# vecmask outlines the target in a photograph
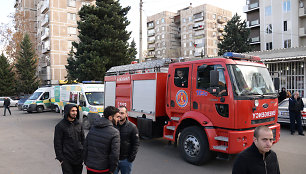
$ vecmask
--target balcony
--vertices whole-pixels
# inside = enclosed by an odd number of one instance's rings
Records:
[[[200,57],[201,56],[201,52],[195,52],[194,55],[196,57]]]
[[[204,29],[204,25],[202,24],[198,25],[200,24],[196,24],[193,26],[193,30],[195,30],[195,31]]]
[[[225,20],[221,18],[216,20],[218,21],[217,22],[220,24],[226,23],[225,22]]]
[[[19,4],[19,0],[16,0],[14,7],[15,8],[17,8]]]
[[[155,39],[151,40],[150,41],[149,39],[148,44],[152,44],[155,43]]]
[[[306,10],[304,6],[303,8],[299,8],[299,17],[306,17]]]
[[[155,49],[155,47],[150,47],[146,50],[150,51],[154,51]]]
[[[149,22],[148,24],[147,22],[147,29],[153,29],[154,27],[154,23],[153,22]]]
[[[50,50],[50,41],[48,40],[49,41],[42,42],[42,52],[43,54],[49,52]]]
[[[49,18],[48,14],[45,14],[45,15],[41,23],[41,26],[44,27],[48,25],[49,23]]]
[[[49,37],[49,28],[45,28],[42,32],[41,41],[42,41]]]
[[[299,37],[306,37],[306,34],[305,27],[301,28],[299,28]]]
[[[259,44],[260,42],[260,37],[259,36],[257,37],[250,38],[250,44],[253,44],[251,45],[255,44]]]
[[[147,55],[147,58],[155,58],[155,55]]]
[[[224,36],[220,35],[218,36],[217,37],[218,40],[223,40],[224,38]]]
[[[223,32],[224,31],[224,27],[219,27],[216,29],[220,32]]]
[[[259,3],[257,2],[252,4],[246,5],[243,7],[243,12],[245,13],[259,9]]]
[[[202,16],[197,18],[196,19],[195,17],[194,22],[203,21],[204,19],[204,17]]]
[[[43,14],[47,12],[49,8],[49,0],[44,0],[43,5],[42,3],[41,13]]]
[[[247,27],[250,28],[259,27],[260,25],[259,19],[251,21],[247,21]]]

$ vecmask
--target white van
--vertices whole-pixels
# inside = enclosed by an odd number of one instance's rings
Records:
[[[41,112],[52,109],[51,101],[51,97],[50,92],[51,94],[52,87],[42,87],[38,89],[25,101],[25,102],[23,106],[23,110],[28,112],[29,113],[33,112],[34,111]]]

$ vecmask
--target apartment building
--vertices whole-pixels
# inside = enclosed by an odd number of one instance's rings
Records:
[[[231,19],[232,15],[231,11],[225,10],[208,4],[205,4],[195,7],[190,6],[179,10],[175,13],[165,11],[154,15],[147,18],[147,39],[148,43],[147,47],[148,53],[147,58],[176,58],[181,57],[185,58],[208,57],[217,56],[218,51],[217,44],[223,40],[222,32],[223,32],[227,21]]]
[[[295,47],[306,46],[306,11],[304,7],[306,0],[246,0],[246,4],[243,9],[247,16],[247,24],[251,31],[250,36],[251,42],[254,51],[259,51]]]
[[[78,18],[77,14],[82,6],[95,3],[95,0],[16,0],[20,5],[25,4],[31,4],[36,14],[35,16],[31,16],[35,22],[35,27],[34,25],[36,36],[36,46],[37,50],[36,52],[39,58],[38,70],[38,74],[43,84],[58,84],[58,80],[64,80],[67,73],[65,66],[67,63],[68,54],[72,47],[72,42],[78,40],[77,33],[77,22]],[[24,10],[24,8],[16,8],[17,11]]]

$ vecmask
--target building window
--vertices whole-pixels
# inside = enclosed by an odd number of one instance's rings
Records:
[[[184,53],[185,57],[187,55],[187,51],[185,49]]]
[[[165,23],[165,19],[163,17],[161,20],[161,23]]]
[[[192,22],[192,16],[189,16],[189,22]]]
[[[165,46],[166,46],[165,42],[163,42],[162,45]]]
[[[267,34],[271,34],[272,32],[272,24],[268,24],[266,27],[266,32]]]
[[[189,55],[193,55],[193,50],[190,50],[189,53]]]
[[[165,31],[165,27],[163,25],[162,30],[163,31]]]
[[[156,22],[157,26],[159,24],[159,20],[157,20]]]
[[[192,47],[193,46],[193,42],[190,42],[189,46]]]
[[[193,28],[193,26],[191,25],[189,25],[189,30],[192,30]]]
[[[271,6],[267,6],[265,9],[265,16],[271,16],[272,14],[272,10]]]
[[[184,17],[183,19],[183,23],[186,23],[186,19]]]
[[[167,53],[166,52],[166,50],[163,50],[163,54]]]
[[[284,31],[287,31],[288,30],[287,25],[287,21],[284,21]]]
[[[186,43],[184,41],[183,46],[186,47]]]
[[[76,7],[76,0],[68,0],[68,6],[72,7]]]
[[[186,26],[184,26],[183,29],[183,31],[186,31]]]
[[[157,37],[158,41],[160,38],[159,34]]]
[[[157,32],[159,32],[159,27],[157,27]]]
[[[158,51],[157,54],[160,55],[160,51]]]
[[[162,39],[166,38],[165,37],[164,33],[163,35],[162,33]]]
[[[192,38],[192,33],[190,33],[189,36],[189,38]]]
[[[213,32],[212,35],[212,37],[216,37],[216,32]]]
[[[184,34],[183,37],[183,39],[186,39],[186,34]]]
[[[68,13],[67,18],[68,16],[68,20],[72,20],[75,21],[76,19],[76,14],[74,13]]]
[[[266,42],[266,50],[272,50],[272,42],[268,42],[267,44]]]
[[[287,39],[289,40],[284,40],[284,48],[291,48],[291,39]]]
[[[283,3],[283,11],[286,12],[290,11],[291,7],[291,5],[290,0],[284,0]]]
[[[216,14],[213,14],[212,18],[213,16],[213,19],[216,19]]]
[[[74,27],[68,27],[68,34],[71,35],[75,35],[76,33],[76,28]]]

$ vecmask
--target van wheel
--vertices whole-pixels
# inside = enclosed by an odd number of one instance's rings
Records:
[[[207,137],[205,132],[202,128],[195,126],[191,126],[193,127],[188,127],[183,130],[179,138],[179,149],[180,153],[184,160],[185,160],[190,163],[195,165],[199,165],[203,164],[207,162],[211,159],[212,155],[212,152],[210,151],[208,142]]]
[[[60,110],[58,106],[55,106],[55,112],[58,113],[60,112]]]
[[[86,117],[83,117],[83,128],[87,130],[90,129],[90,123],[88,117],[84,116]]]
[[[41,106],[37,106],[37,109],[36,109],[38,113],[42,113],[43,111],[43,107]]]

